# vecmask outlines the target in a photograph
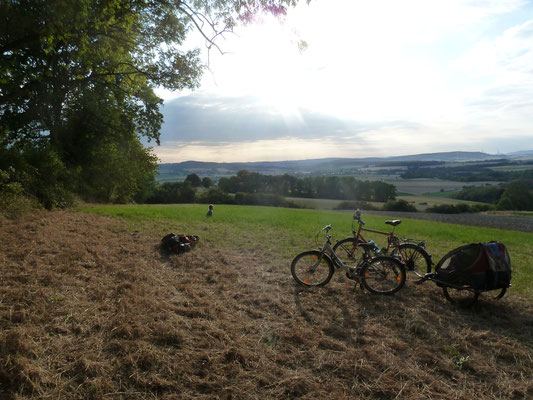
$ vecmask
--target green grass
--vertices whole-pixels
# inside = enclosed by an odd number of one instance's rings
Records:
[[[252,251],[258,248],[283,255],[289,264],[293,256],[302,251],[316,247],[314,237],[320,229],[330,223],[333,227],[331,233],[335,239],[343,239],[351,234],[352,213],[310,210],[247,206],[217,205],[213,217],[206,218],[207,205],[175,205],[155,206],[141,205],[143,206],[90,206],[78,207],[81,211],[122,218],[127,221],[131,230],[142,230],[161,236],[169,232],[200,235],[201,240],[218,248],[237,249]],[[496,240],[505,243],[510,253],[513,266],[513,284],[512,291],[529,296],[533,296],[532,281],[533,283],[533,233],[529,233],[408,219],[404,219],[396,231],[399,236],[426,240],[428,249],[435,263],[450,250],[467,243]],[[391,228],[384,223],[386,216],[363,215],[367,228],[387,231]],[[379,245],[385,236],[369,235],[366,239],[375,239]],[[319,235],[319,241],[323,242],[325,236]]]

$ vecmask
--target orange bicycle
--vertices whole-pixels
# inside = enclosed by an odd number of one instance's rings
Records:
[[[374,253],[381,255],[390,255],[400,259],[404,264],[407,271],[409,272],[407,280],[416,281],[420,281],[427,273],[431,273],[431,268],[432,264],[431,255],[425,250],[425,241],[417,241],[413,239],[401,239],[395,235],[395,229],[401,222],[401,220],[387,220],[385,223],[392,226],[392,232],[387,232],[365,228],[365,223],[361,218],[361,211],[357,209],[353,216],[352,227],[353,236],[339,241],[334,245],[333,249],[341,260],[348,265],[357,265],[363,254],[363,250],[360,245],[363,243],[374,243]],[[381,249],[375,244],[373,240],[368,240],[363,236],[363,232],[373,233],[387,236],[387,246]],[[355,227],[356,220],[358,224],[357,231]]]

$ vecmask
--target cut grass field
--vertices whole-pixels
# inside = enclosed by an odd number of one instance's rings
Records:
[[[152,229],[160,226],[169,222],[176,225],[167,227],[172,231],[191,233],[198,232],[207,241],[223,248],[241,248],[252,250],[259,246],[268,251],[273,251],[288,258],[303,250],[316,247],[314,239],[317,232],[328,223],[333,225],[332,236],[339,241],[351,234],[352,214],[327,211],[299,210],[268,207],[221,205],[216,207],[215,218],[204,218],[208,206],[191,205],[167,206],[111,206],[80,208],[84,211],[123,218],[130,222],[131,226],[140,229]],[[513,285],[520,294],[526,294],[532,289],[533,275],[533,233],[529,233],[417,220],[407,218],[397,229],[397,234],[402,237],[418,238],[427,242],[428,249],[436,262],[449,251],[464,244],[475,242],[487,242],[493,240],[505,243],[512,255],[514,271]],[[365,226],[384,231],[389,231],[391,227],[384,223],[387,217],[364,214]],[[368,235],[382,247],[384,235]],[[321,244],[325,238],[320,237]]]
[[[394,296],[375,296],[354,287],[338,273],[327,287],[312,290],[297,286],[288,273],[292,256],[314,246],[314,233],[330,222],[338,239],[350,232],[351,214],[258,207],[215,206],[215,217],[205,218],[206,206],[184,205],[176,206],[87,206],[75,211],[39,212],[16,221],[2,220],[0,226],[0,398],[13,399],[72,398],[95,399],[445,399],[527,399],[533,397],[533,359],[533,318],[531,312],[531,270],[533,234],[435,223],[405,219],[398,228],[399,235],[426,239],[435,260],[454,247],[470,241],[500,240],[508,245],[513,262],[513,288],[499,301],[484,297],[470,310],[459,310],[446,303],[439,288],[432,284],[409,284]],[[170,232],[200,234],[201,240],[194,250],[179,256],[162,254],[157,246],[162,236]],[[367,226],[387,230],[382,216],[366,215]]]

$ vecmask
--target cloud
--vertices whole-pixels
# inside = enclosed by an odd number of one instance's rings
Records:
[[[533,4],[522,0],[445,0],[430,2],[422,0],[360,2],[335,0],[318,0],[290,12],[283,27],[272,21],[259,26],[242,28],[238,42],[232,40],[231,55],[212,57],[214,75],[205,75],[217,84],[204,84],[201,91],[167,100],[162,110],[165,120],[161,134],[162,147],[155,149],[163,161],[208,160],[228,161],[281,160],[321,157],[352,157],[402,155],[424,152],[461,150],[495,152],[505,152],[528,148],[533,130],[533,19],[528,20]],[[304,53],[297,52],[293,42],[295,38],[304,38],[309,46]],[[297,27],[298,33],[290,34],[291,26]]]
[[[412,123],[399,121],[376,123],[365,123],[347,119],[342,120],[337,117],[310,111],[302,108],[288,109],[281,109],[252,96],[224,96],[206,92],[200,92],[174,99],[166,102],[162,110],[165,120],[161,133],[162,146],[172,143],[189,142],[203,142],[207,144],[245,142],[260,140],[269,140],[285,138],[314,139],[333,137],[338,138],[348,137],[352,140],[357,141],[361,133],[386,126],[395,126],[399,125],[413,127]]]
[[[511,126],[517,129],[522,129],[524,135],[531,135],[531,128],[530,117],[533,113],[533,20],[529,20],[511,27],[494,38],[481,40],[460,58],[457,65],[470,79],[471,94],[464,99],[466,108],[472,121],[476,120],[481,124],[490,124],[493,128],[498,127],[503,128]]]

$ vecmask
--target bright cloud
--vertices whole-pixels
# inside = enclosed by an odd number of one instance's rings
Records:
[[[492,152],[522,150],[533,132],[533,35],[533,4],[520,0],[433,1],[419,0],[393,1],[313,0],[309,6],[302,4],[290,11],[284,23],[266,16],[262,23],[243,28],[221,45],[229,52],[224,55],[211,54],[211,73],[206,73],[200,94],[193,94],[181,103],[181,113],[175,105],[166,109],[161,148],[156,150],[162,161],[209,160],[242,161],[326,157],[336,156],[349,157],[395,155],[448,150],[468,150]],[[300,52],[298,45],[304,39],[308,47]],[[520,143],[522,147],[514,148],[511,143]]]

